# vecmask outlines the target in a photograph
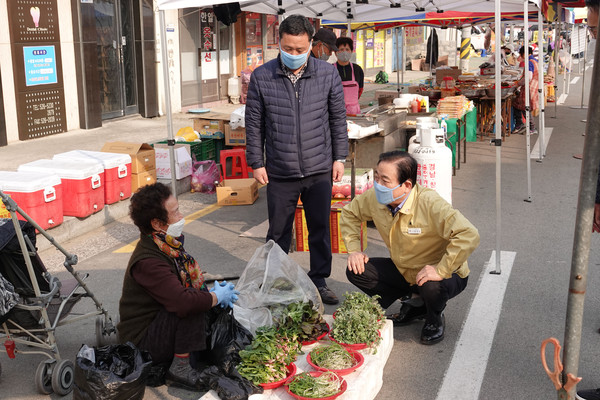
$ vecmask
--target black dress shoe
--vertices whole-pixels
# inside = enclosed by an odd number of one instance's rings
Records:
[[[388,317],[393,322],[394,326],[400,326],[408,324],[418,319],[422,319],[426,317],[427,311],[426,306],[424,305],[417,307],[413,306],[408,302],[403,302],[399,312]]]
[[[426,321],[423,327],[421,334],[421,343],[427,345],[431,345],[439,342],[443,340],[444,336],[445,326],[445,318],[443,312],[434,322]]]
[[[333,291],[326,286],[322,286],[318,288],[318,289],[322,302],[329,305],[334,305],[339,303],[339,300]]]

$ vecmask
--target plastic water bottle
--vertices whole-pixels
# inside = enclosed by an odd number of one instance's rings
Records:
[[[446,140],[447,136],[447,129],[446,116],[444,115],[441,117],[442,119],[440,123],[440,128],[442,128],[444,132],[444,137]]]

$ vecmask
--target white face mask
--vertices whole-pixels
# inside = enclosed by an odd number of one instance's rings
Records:
[[[173,224],[168,225],[168,230],[167,228],[166,234],[175,238],[179,237],[182,235],[184,224],[185,226],[185,219],[183,218],[177,222]]]

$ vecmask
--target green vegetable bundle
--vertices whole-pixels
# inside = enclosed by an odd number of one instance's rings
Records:
[[[355,358],[342,346],[334,342],[330,344],[318,346],[310,352],[311,361],[317,366],[331,370],[340,370],[350,368],[354,366],[356,362]]]
[[[332,372],[323,372],[319,377],[313,377],[308,371],[295,376],[288,386],[291,392],[297,395],[308,398],[322,398],[332,396],[339,392],[343,381],[338,375]]]
[[[279,312],[275,312],[275,322],[279,330],[297,336],[300,342],[312,341],[316,339],[319,335],[328,330],[327,325],[318,311],[313,309],[313,304],[311,300],[308,302],[297,302],[287,305],[284,309]]]
[[[277,327],[274,326],[270,327],[262,327],[257,329],[253,342],[246,349],[239,352],[241,360],[237,367],[238,373],[255,384],[268,383],[275,382],[284,379],[287,375],[287,371],[286,366],[295,361],[297,355],[301,348],[296,336],[292,335],[288,336],[288,333],[278,331]]]
[[[384,312],[377,300],[379,296],[371,297],[363,293],[357,292],[344,294],[345,299],[341,306],[336,310],[334,323],[332,329],[332,335],[335,340],[343,343],[352,344],[366,343],[373,347],[379,344],[381,338],[379,335],[378,329],[383,325],[385,318]]]

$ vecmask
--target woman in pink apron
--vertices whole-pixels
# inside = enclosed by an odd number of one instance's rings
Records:
[[[355,115],[360,114],[361,110],[358,101],[362,93],[364,84],[364,73],[362,69],[359,65],[350,62],[352,55],[354,42],[350,37],[339,37],[336,42],[338,49],[336,56],[338,60],[336,65],[342,81],[347,115]]]

